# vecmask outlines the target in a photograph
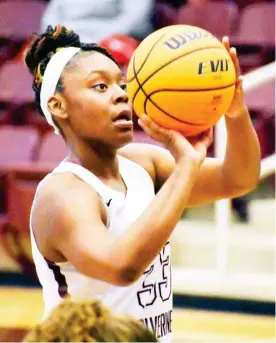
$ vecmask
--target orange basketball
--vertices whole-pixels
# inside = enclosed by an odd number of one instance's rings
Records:
[[[146,112],[155,122],[164,127],[174,129],[182,132],[187,136],[195,135],[212,127],[229,108],[234,94],[236,77],[233,63],[227,51],[219,40],[210,33],[200,28],[186,25],[176,25],[167,27],[150,34],[136,49],[129,64],[127,73],[128,91],[134,109],[138,116]]]

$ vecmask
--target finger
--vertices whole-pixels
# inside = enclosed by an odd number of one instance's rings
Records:
[[[165,143],[170,139],[170,130],[165,129],[161,127],[152,120],[146,115],[142,115],[140,119],[138,121],[139,124],[150,137],[158,141]]]
[[[240,75],[240,67],[238,58],[236,48],[232,47],[230,50],[230,55],[233,62],[236,74],[236,78],[238,79]]]
[[[213,140],[213,128],[211,128],[209,129],[206,131],[205,131],[203,136],[202,137],[202,141],[207,143],[209,147],[212,144]]]
[[[168,130],[167,130],[163,128],[151,119],[148,115],[144,114],[141,117],[142,121],[146,124],[146,126],[150,128],[150,130],[156,133],[161,134],[166,134]]]
[[[213,128],[211,128],[207,130],[196,136],[192,137],[188,139],[195,149],[198,150],[200,146],[203,150],[208,148],[212,144],[213,140]]]
[[[222,40],[222,43],[226,49],[229,54],[230,54],[230,45],[229,38],[228,36],[224,36]]]
[[[222,43],[226,49],[230,56],[233,62],[235,69],[237,79],[238,78],[240,74],[240,71],[239,60],[238,60],[236,48],[230,46],[229,36],[224,36],[222,40]]]
[[[243,76],[239,76],[236,82],[236,89],[242,89],[243,87],[243,83],[244,79]]]
[[[209,129],[202,133],[202,134],[199,140],[198,141],[199,144],[202,144],[206,146],[207,149],[212,143],[213,141],[213,128],[211,128]]]
[[[206,133],[202,138],[202,143],[206,145],[207,148],[210,147],[213,142],[213,128],[210,128],[210,129],[206,131]]]
[[[152,134],[161,138],[169,135],[170,130],[163,128],[152,120],[150,117],[145,114],[144,113],[141,117],[141,119],[147,127],[151,132],[151,134]]]
[[[151,137],[151,132],[150,130],[146,125],[141,119],[138,119],[138,123],[147,134]]]
[[[138,123],[143,129],[148,136],[156,140],[159,140],[156,137],[156,136],[144,122],[140,119],[139,118]]]
[[[195,144],[197,145],[194,145],[194,149],[200,154],[203,159],[202,161],[204,160],[207,155],[207,148],[208,148],[204,142],[200,142],[202,141],[199,142]]]

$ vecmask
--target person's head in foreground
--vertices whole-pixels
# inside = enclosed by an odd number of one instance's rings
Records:
[[[24,338],[24,342],[158,342],[153,333],[146,328],[140,321],[126,315],[118,314],[112,312],[96,300],[86,300],[74,301],[67,299],[56,307],[46,319],[42,323],[38,325]]]
[[[49,26],[45,32],[37,37],[30,46],[26,54],[25,61],[27,66],[34,77],[33,88],[35,92],[35,102],[39,112],[46,117],[47,122],[54,128],[55,132],[63,135],[69,146],[79,150],[88,145],[99,150],[116,150],[132,140],[132,120],[131,107],[126,90],[126,81],[124,75],[111,55],[108,51],[96,44],[84,44],[80,42],[78,34],[58,24],[55,28]]]

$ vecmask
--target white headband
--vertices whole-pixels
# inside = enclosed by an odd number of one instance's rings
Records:
[[[54,95],[59,80],[64,68],[69,61],[74,55],[80,51],[80,48],[72,47],[67,47],[60,50],[52,56],[46,68],[43,78],[40,95],[40,102],[41,108],[43,112],[48,123],[53,127],[56,134],[60,134],[60,131],[56,125],[54,124],[52,116],[48,108],[48,100]]]

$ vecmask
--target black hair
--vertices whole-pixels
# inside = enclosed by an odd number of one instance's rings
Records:
[[[48,63],[53,55],[54,55],[59,48],[70,47],[79,47],[83,52],[90,51],[95,51],[101,53],[111,59],[117,64],[113,57],[107,50],[95,43],[88,44],[82,43],[80,41],[79,35],[73,31],[63,26],[57,25],[54,29],[50,24],[45,32],[35,38],[28,48],[25,58],[25,62],[29,70],[33,74],[34,78],[32,87],[35,93],[35,104],[40,114],[44,116],[43,112],[40,105],[40,94],[43,77],[45,71]],[[63,92],[62,80],[60,77],[55,91]]]

